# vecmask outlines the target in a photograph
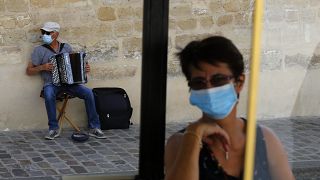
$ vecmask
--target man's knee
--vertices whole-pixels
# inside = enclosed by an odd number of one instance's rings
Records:
[[[55,93],[53,93],[55,92],[49,89],[45,89],[44,92],[44,96],[45,100],[49,101],[54,100],[55,102],[56,97]]]

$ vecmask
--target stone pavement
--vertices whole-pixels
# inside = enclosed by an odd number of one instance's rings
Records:
[[[86,143],[76,143],[71,140],[72,129],[63,130],[61,137],[53,141],[43,140],[46,130],[21,131],[4,131],[0,132],[0,179],[21,179],[25,180],[50,179],[61,179],[62,176],[79,175],[104,174],[108,175],[125,173],[133,175],[137,173],[139,152],[139,125],[132,125],[130,129],[122,130],[111,130],[105,131],[107,139],[101,140],[90,138]],[[308,118],[304,117],[302,118],[280,119],[264,121],[259,121],[259,123],[270,127],[279,137],[288,152],[289,160],[295,173],[296,179],[320,179],[320,118],[314,117]],[[181,128],[185,125],[180,123],[178,124],[168,124],[166,133],[167,137]]]

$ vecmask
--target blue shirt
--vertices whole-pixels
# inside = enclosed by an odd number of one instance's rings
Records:
[[[47,48],[41,45],[36,47],[35,47],[31,55],[32,64],[35,66],[37,66],[48,63],[51,56],[58,54],[53,52]],[[52,84],[52,72],[46,71],[41,71],[41,76],[44,82],[44,86],[51,84]],[[72,51],[72,49],[70,45],[66,43],[62,49],[59,53],[71,53]],[[59,50],[60,48],[60,42],[59,44]]]

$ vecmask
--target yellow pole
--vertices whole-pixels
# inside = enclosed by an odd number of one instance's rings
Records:
[[[255,149],[256,137],[256,106],[258,87],[259,71],[260,59],[261,39],[263,11],[263,0],[255,0],[253,29],[252,34],[252,42],[250,73],[249,91],[248,104],[247,115],[248,113],[247,134],[245,158],[244,180],[253,180],[254,164]]]

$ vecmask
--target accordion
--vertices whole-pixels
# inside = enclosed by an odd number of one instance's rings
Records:
[[[50,57],[50,61],[53,65],[52,76],[52,80],[54,85],[59,86],[63,85],[80,84],[87,83],[87,78],[86,74],[85,69],[86,62],[85,62],[84,58],[86,54],[84,52],[81,52],[77,53],[61,53]]]

